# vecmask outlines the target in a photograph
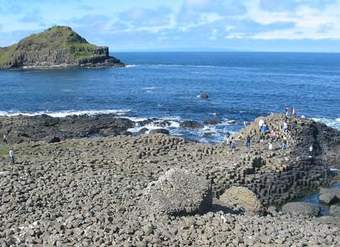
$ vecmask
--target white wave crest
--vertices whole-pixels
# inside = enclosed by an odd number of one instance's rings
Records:
[[[36,116],[45,114],[50,116],[53,117],[64,117],[72,115],[88,115],[109,114],[115,114],[121,116],[123,116],[127,114],[130,110],[126,110],[122,109],[118,110],[113,110],[110,109],[106,110],[84,110],[78,111],[74,110],[64,111],[54,112],[48,111],[30,112],[10,111],[0,111],[0,116],[7,116],[9,117],[22,115],[25,116]]]
[[[330,127],[332,127],[340,130],[340,118],[331,119],[329,118],[312,118],[313,121],[314,119],[314,121],[323,123]]]
[[[133,64],[129,65],[126,65],[126,68],[133,68],[138,66],[134,64]]]

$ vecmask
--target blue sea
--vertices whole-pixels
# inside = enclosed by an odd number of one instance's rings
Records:
[[[112,54],[129,65],[125,68],[81,69],[53,70],[0,71],[0,115],[12,115],[23,114],[32,115],[45,113],[55,116],[63,116],[73,114],[115,113],[132,119],[137,122],[134,132],[138,130],[138,121],[154,117],[153,123],[149,124],[148,128],[158,128],[163,119],[168,121],[167,127],[172,134],[203,142],[218,142],[222,140],[225,133],[239,130],[245,121],[250,121],[259,116],[282,111],[288,106],[295,107],[298,114],[324,122],[329,125],[340,129],[340,54],[314,53],[248,53],[244,52],[198,53],[172,52],[174,53],[118,53]],[[214,119],[219,121],[195,130],[182,129],[178,126],[185,120],[195,120],[201,122]],[[210,99],[204,100],[198,97],[201,91],[208,93]]]

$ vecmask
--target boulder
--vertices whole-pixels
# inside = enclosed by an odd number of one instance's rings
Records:
[[[330,208],[329,212],[331,216],[338,217],[340,217],[340,206],[338,205],[332,205]]]
[[[141,135],[145,134],[148,130],[147,128],[144,128],[140,129],[137,133],[136,131],[136,135]]]
[[[233,207],[237,207],[243,209],[243,211],[247,214],[252,215],[261,214],[264,212],[264,208],[262,204],[254,192],[245,187],[237,187],[233,186],[222,194],[219,199],[222,202],[226,205]]]
[[[324,203],[328,205],[336,203],[340,201],[340,189],[334,188],[322,188],[321,190],[320,188],[320,193],[319,198],[320,202]]]
[[[309,203],[299,202],[290,202],[292,203],[288,203],[283,206],[281,211],[286,214],[289,214],[293,216],[300,216],[315,217],[319,215],[320,211],[320,207],[317,205]]]
[[[164,214],[177,216],[182,215],[192,215],[198,213],[203,213],[210,209],[212,205],[212,193],[210,184],[206,178],[197,176],[186,170],[180,169],[172,169],[168,171],[156,181],[150,183],[145,190],[142,201],[142,205],[150,214]]]
[[[60,138],[55,136],[56,137],[51,138],[48,142],[49,143],[57,143],[61,141],[61,139]]]
[[[209,97],[208,93],[206,92],[202,92],[199,94],[199,98],[204,99],[208,99]]]
[[[202,124],[196,121],[188,120],[181,122],[180,125],[181,128],[190,128],[195,129],[202,128],[203,126]]]
[[[167,129],[163,129],[159,128],[160,129],[153,129],[149,131],[149,134],[162,134],[169,135],[170,133]]]
[[[221,119],[216,118],[214,119],[209,119],[204,121],[203,123],[209,125],[216,125],[220,123],[221,123]]]

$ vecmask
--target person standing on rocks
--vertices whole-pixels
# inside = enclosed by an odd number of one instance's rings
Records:
[[[234,153],[236,148],[236,144],[233,138],[231,138],[230,144],[230,148],[232,152],[233,153]]]
[[[284,150],[288,148],[288,143],[286,138],[283,139],[282,149]]]
[[[292,109],[292,117],[294,117],[295,119],[296,115],[296,111],[294,107]]]
[[[6,144],[8,144],[8,140],[6,134],[4,134],[3,137],[3,142]]]
[[[273,146],[272,142],[269,142],[269,146],[268,147],[269,151],[272,151],[273,150]]]
[[[227,132],[225,138],[225,142],[228,144],[226,145],[230,145],[230,134],[231,133]]]
[[[312,158],[313,156],[313,145],[310,145],[309,150],[309,151],[310,156],[308,157]]]
[[[247,147],[248,151],[250,150],[251,146],[251,138],[248,134],[245,141],[245,146]]]
[[[271,130],[269,134],[269,137],[273,140],[275,140],[276,136],[276,134],[274,130]]]
[[[9,152],[9,156],[10,162],[11,164],[15,164],[15,162],[14,153],[12,149],[10,149]]]
[[[285,120],[283,123],[283,130],[284,132],[288,132],[288,124]]]
[[[287,106],[285,109],[285,116],[288,117],[289,115],[289,108]]]

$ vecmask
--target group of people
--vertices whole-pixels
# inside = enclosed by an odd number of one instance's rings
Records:
[[[14,152],[12,148],[10,148],[8,152],[8,154],[9,160],[11,164],[15,164],[15,161]],[[9,142],[6,134],[4,134],[3,137],[3,141],[4,145],[9,145]]]
[[[284,134],[277,133],[274,129],[271,129],[269,125],[262,119],[259,120],[258,126],[258,130],[260,133],[260,143],[263,143],[267,138],[268,142],[268,150],[274,150],[273,143],[277,141],[281,141],[280,149],[284,150],[288,149],[289,145],[288,144],[287,133],[289,132],[298,131],[299,127],[303,126],[305,122],[304,121],[305,117],[302,115],[300,120],[296,118],[297,116],[296,111],[294,107],[287,108],[286,107],[285,111],[284,119],[279,128]],[[236,143],[234,138],[228,131],[225,137],[225,141],[229,147],[233,154],[236,149]],[[249,134],[245,136],[244,142],[244,146],[250,151],[251,147],[251,144],[253,136]],[[308,148],[309,157],[312,158],[315,153],[313,144]],[[244,121],[243,123],[245,128],[251,123]]]

